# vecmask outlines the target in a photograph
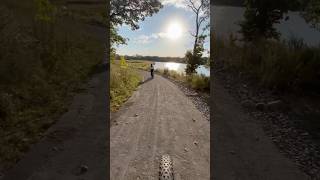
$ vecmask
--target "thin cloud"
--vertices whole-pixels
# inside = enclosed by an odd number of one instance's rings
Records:
[[[168,34],[163,32],[159,32],[161,33],[154,33],[150,35],[141,35],[135,38],[134,38],[133,42],[137,44],[148,44],[154,41],[155,40],[165,38],[169,37],[168,36]]]
[[[133,42],[137,44],[147,44],[151,43],[152,39],[152,37],[150,36],[145,35],[141,35],[139,36],[135,38],[134,38]]]

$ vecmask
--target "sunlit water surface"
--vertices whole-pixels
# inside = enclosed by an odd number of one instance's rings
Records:
[[[177,71],[178,73],[182,73],[185,74],[186,64],[182,63],[170,62],[155,62],[154,68],[157,69],[165,69]],[[197,73],[197,74],[201,74],[205,76],[210,77],[210,69],[206,67],[201,65],[196,69]]]

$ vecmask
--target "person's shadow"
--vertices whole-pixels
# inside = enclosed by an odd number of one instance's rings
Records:
[[[149,78],[145,80],[140,82],[140,85],[147,83],[147,82],[152,80],[153,79],[155,78],[149,77]]]

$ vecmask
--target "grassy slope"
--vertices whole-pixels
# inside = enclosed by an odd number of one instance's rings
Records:
[[[126,68],[122,68],[120,67],[118,62],[116,62],[111,64],[110,89],[110,91],[111,111],[115,111],[119,109],[122,104],[131,96],[134,91],[138,86],[141,80],[141,77],[138,72],[134,68],[138,67],[136,66],[133,67],[129,62],[129,66]]]
[[[72,95],[88,77],[93,68],[96,64],[101,62],[103,49],[103,44],[95,37],[88,35],[85,26],[75,20],[67,20],[62,17],[57,19],[53,26],[45,26],[38,23],[34,22],[34,8],[30,2],[21,2],[5,0],[2,3],[7,11],[1,11],[2,15],[7,12],[12,15],[9,25],[0,34],[0,55],[0,147],[0,169],[6,169],[11,167],[30,146],[41,138],[44,131],[53,124],[59,115],[64,112]],[[49,38],[45,34],[49,32],[53,35]],[[14,38],[19,34],[20,39]]]

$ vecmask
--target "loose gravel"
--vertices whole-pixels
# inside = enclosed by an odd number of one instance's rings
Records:
[[[163,76],[172,82],[179,87],[179,88],[188,98],[192,100],[193,103],[196,107],[203,115],[209,122],[210,120],[210,112],[209,99],[210,97],[208,93],[204,92],[200,92],[195,90],[190,87],[188,87],[185,83],[172,79],[173,78]]]

